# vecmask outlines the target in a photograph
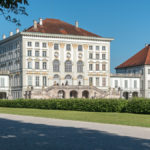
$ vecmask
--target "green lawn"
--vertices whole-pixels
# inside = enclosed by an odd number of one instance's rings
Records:
[[[135,126],[150,127],[150,115],[137,114],[121,113],[112,113],[94,112],[90,112],[72,111],[52,110],[33,109],[19,108],[2,108],[1,106],[0,111],[0,113],[14,114],[23,115],[33,116],[40,117],[56,118],[60,119],[71,120],[75,120],[91,122],[105,123],[116,124],[126,125]]]

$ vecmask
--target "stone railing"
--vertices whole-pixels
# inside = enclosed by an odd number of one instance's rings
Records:
[[[125,74],[121,73],[123,74],[119,73],[115,73],[117,74],[110,74],[111,77],[139,77],[140,79],[141,75],[142,74],[138,74],[128,73],[123,73]]]
[[[9,71],[0,71],[0,75],[9,75]]]

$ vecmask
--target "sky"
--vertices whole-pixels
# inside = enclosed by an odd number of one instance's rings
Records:
[[[29,16],[16,16],[21,22],[22,26],[19,27],[21,31],[26,28],[27,28],[33,24],[33,20],[39,20],[39,18],[54,18],[62,20],[71,24],[74,24],[77,19],[79,22],[79,27],[89,31],[97,34],[103,37],[111,37],[115,39],[111,43],[111,72],[115,72],[114,68],[132,56],[140,50],[145,47],[145,44],[150,44],[150,0],[29,0],[29,6],[26,8]],[[0,37],[2,40],[2,35],[5,33],[7,37],[12,30],[14,33],[17,27],[15,24],[8,22],[0,15]]]

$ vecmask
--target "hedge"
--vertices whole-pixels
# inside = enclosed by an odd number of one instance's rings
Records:
[[[26,100],[22,99],[14,100],[0,100],[0,107],[4,107],[23,108],[31,108],[42,109],[61,110],[69,110],[80,111],[99,112],[122,112],[135,113],[139,113],[150,114],[150,100],[146,99],[139,98],[137,99],[128,100],[118,99],[61,99],[41,100],[30,99]]]

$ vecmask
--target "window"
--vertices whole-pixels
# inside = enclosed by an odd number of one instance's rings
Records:
[[[32,46],[32,42],[28,42],[27,46],[28,44],[28,47],[30,47]]]
[[[99,60],[100,59],[99,54],[96,54],[96,59]]]
[[[53,63],[53,72],[59,72],[59,60],[54,60]]]
[[[66,75],[65,78],[65,85],[72,85],[72,76],[70,75]]]
[[[93,64],[89,64],[89,71],[92,71],[93,69]]]
[[[118,80],[115,80],[115,88],[118,88]]]
[[[96,71],[99,71],[100,69],[99,64],[96,64]]]
[[[144,82],[145,81],[141,80],[141,89],[144,89]]]
[[[35,62],[35,69],[39,69],[39,62]]]
[[[89,53],[89,59],[92,59],[93,58],[93,54],[91,53]]]
[[[102,59],[105,60],[106,58],[106,54],[102,54]]]
[[[96,50],[99,50],[99,46],[96,46]]]
[[[89,77],[89,85],[93,85],[93,78],[91,77]]]
[[[47,52],[45,51],[42,52],[43,57],[46,57],[47,56]]]
[[[141,69],[141,75],[143,75],[144,71],[143,73],[143,69]]]
[[[104,64],[102,64],[102,71],[106,71],[106,65]]]
[[[72,62],[68,60],[65,62],[65,72],[72,72]]]
[[[43,62],[43,69],[47,69],[47,63],[45,62]]]
[[[127,80],[123,81],[125,82],[124,85],[125,83],[125,88],[128,88],[128,81]]]
[[[150,89],[150,80],[148,80],[148,89]]]
[[[137,80],[134,80],[134,87],[136,90],[137,86]]]
[[[150,74],[150,69],[148,69],[148,74]]]
[[[3,78],[1,78],[0,83],[0,87],[5,87],[5,79]]]
[[[78,45],[78,51],[82,51],[82,45]]]
[[[35,51],[35,56],[38,57],[39,57],[39,51]]]
[[[39,42],[35,42],[35,47],[39,47]]]
[[[43,76],[43,86],[47,86],[47,77],[45,76]]]
[[[102,50],[106,50],[106,46],[102,46]]]
[[[99,86],[99,79],[100,78],[96,77],[96,86]]]
[[[54,46],[54,50],[59,50],[59,45],[55,43]]]
[[[82,61],[78,61],[77,64],[77,71],[78,73],[83,72],[83,62]]]
[[[32,50],[28,50],[28,56],[32,56]]]
[[[42,43],[42,47],[45,48],[47,47],[47,43]]]
[[[89,46],[89,50],[93,50],[93,46]]]
[[[70,51],[71,49],[71,45],[69,44],[66,45],[66,50]]]
[[[55,74],[53,78],[54,84],[59,84],[60,82],[60,76],[57,74]]]
[[[106,78],[102,78],[102,86],[105,87],[106,85]]]
[[[32,62],[28,62],[28,69],[32,69]]]
[[[32,76],[28,76],[28,86],[32,86]]]
[[[39,86],[40,82],[39,84],[39,76],[36,76],[35,85],[38,86]]]

